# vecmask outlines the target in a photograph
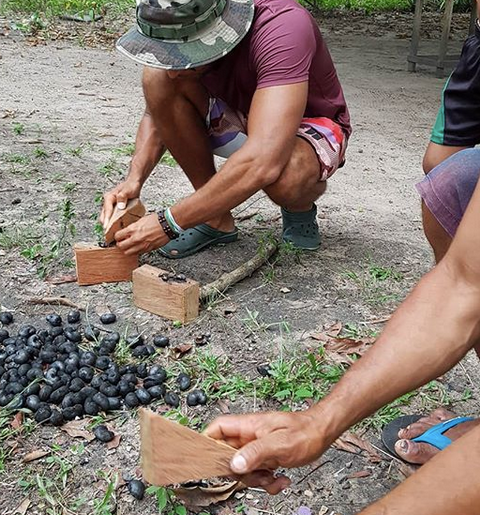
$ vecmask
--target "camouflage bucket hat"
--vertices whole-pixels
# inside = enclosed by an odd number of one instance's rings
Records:
[[[137,25],[117,41],[117,49],[140,64],[157,68],[176,70],[182,70],[207,64],[220,59],[233,49],[247,33],[253,20],[254,8],[253,0],[137,0],[137,7],[136,11]]]

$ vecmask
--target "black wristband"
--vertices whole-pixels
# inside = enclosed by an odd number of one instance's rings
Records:
[[[163,230],[167,236],[170,240],[176,239],[178,237],[178,233],[172,228],[165,217],[164,210],[160,210],[157,214],[159,222]]]

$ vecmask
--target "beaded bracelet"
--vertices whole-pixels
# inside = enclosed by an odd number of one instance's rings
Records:
[[[167,236],[170,240],[177,239],[178,235],[170,225],[166,219],[164,210],[160,210],[157,214],[159,222],[163,230]]]

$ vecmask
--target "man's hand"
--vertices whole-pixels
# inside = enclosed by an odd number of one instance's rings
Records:
[[[290,480],[285,476],[274,477],[273,471],[280,467],[290,468],[302,466],[311,462],[318,458],[326,448],[318,427],[318,422],[310,411],[292,413],[273,412],[235,416],[224,416],[217,419],[206,429],[205,434],[210,437],[221,440],[234,447],[240,449],[233,458],[230,465],[234,473],[241,476],[241,480],[250,486],[260,486],[272,494],[276,494],[290,485]]]
[[[112,190],[106,193],[104,197],[104,201],[100,217],[100,221],[105,229],[108,225],[116,206],[120,209],[125,209],[128,200],[136,198],[140,196],[140,192],[142,187],[142,183],[136,180],[128,179],[119,184]]]
[[[115,235],[117,245],[124,253],[128,255],[145,253],[165,245],[169,241],[160,224],[157,215],[154,213],[143,217],[138,221],[119,231]]]

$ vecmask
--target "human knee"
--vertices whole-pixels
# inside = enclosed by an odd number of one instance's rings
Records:
[[[161,107],[163,108],[171,104],[174,97],[180,93],[180,89],[178,87],[174,87],[174,83],[169,77],[166,70],[150,68],[145,68],[143,74],[142,81],[142,85],[145,98],[150,109],[154,107]]]

